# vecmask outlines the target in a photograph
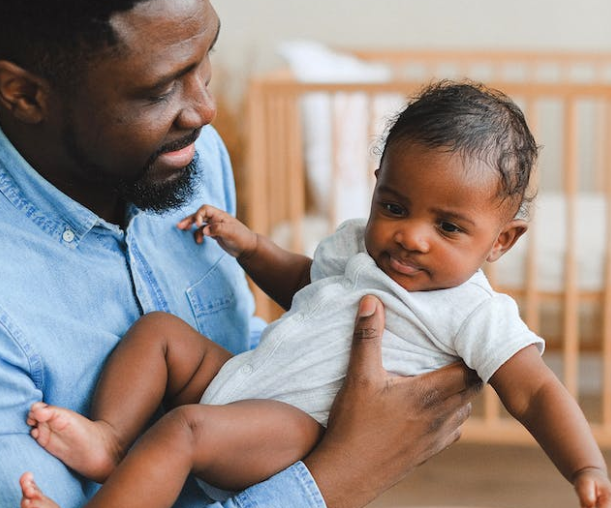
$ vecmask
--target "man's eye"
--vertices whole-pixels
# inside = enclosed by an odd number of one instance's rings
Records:
[[[444,232],[448,233],[452,233],[461,232],[460,228],[453,224],[448,222],[441,222],[440,227]]]
[[[171,86],[167,87],[163,90],[160,90],[159,93],[154,93],[149,96],[149,101],[153,103],[162,102],[170,97],[173,94],[175,87],[173,83]]]
[[[401,216],[405,215],[405,211],[403,207],[399,205],[391,203],[386,203],[382,205],[384,206],[383,207],[386,211],[392,215]]]

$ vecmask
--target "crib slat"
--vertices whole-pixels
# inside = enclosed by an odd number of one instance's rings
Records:
[[[304,252],[304,230],[303,232],[305,213],[305,181],[303,160],[300,156],[301,148],[301,123],[299,119],[299,105],[296,97],[292,95],[284,98],[283,107],[285,113],[284,124],[286,131],[286,162],[287,166],[285,171],[288,178],[286,183],[288,191],[286,196],[287,200],[289,220],[293,234],[291,238],[290,249],[295,252]]]
[[[532,226],[525,239],[520,241],[527,241],[527,246],[525,266],[525,277],[526,285],[524,317],[527,324],[535,333],[539,333],[540,325],[540,293],[538,287],[537,262],[537,246],[536,223],[537,219],[536,212],[532,219]],[[538,139],[539,121],[536,98],[530,98],[526,101],[524,112],[532,132],[536,139]],[[531,180],[531,184],[527,192],[531,192],[534,189],[538,188],[539,174],[535,167]]]
[[[566,207],[566,245],[564,303],[564,383],[567,389],[574,397],[578,398],[578,368],[579,350],[578,309],[579,303],[577,279],[576,234],[575,227],[578,159],[578,112],[575,98],[569,98],[565,103],[565,115],[566,115],[564,144],[565,148],[565,161],[564,172]]]
[[[602,337],[603,341],[602,360],[603,369],[602,392],[602,418],[604,426],[611,432],[611,240],[607,245],[607,253],[605,263],[605,293],[603,303],[603,322]],[[609,226],[611,220],[611,207],[607,206],[607,223]],[[611,193],[609,193],[607,198],[611,199]],[[607,225],[608,234],[609,234],[609,227]]]
[[[500,410],[501,406],[500,401],[494,390],[490,385],[486,385],[483,391],[484,411],[483,419],[486,424],[492,426],[500,420]]]
[[[377,134],[376,123],[376,115],[374,94],[369,93],[366,95],[367,99],[367,111],[368,117],[367,128],[368,140],[374,140]],[[367,180],[369,191],[369,195],[372,197],[375,183],[375,172],[378,165],[377,160],[372,157],[369,157]]]
[[[266,195],[270,196],[272,180],[275,180],[277,185],[281,187],[284,179],[284,172],[278,171],[281,166],[278,163],[278,153],[274,149],[278,141],[279,135],[276,129],[270,129],[267,136],[266,143],[266,153],[268,154],[266,162],[267,166],[265,185],[266,187]],[[265,116],[270,125],[278,125],[277,110],[273,96],[267,94],[265,98]],[[267,205],[270,217],[281,217],[286,218],[282,211],[279,200],[273,199]],[[272,224],[267,224],[266,228],[271,234]]]
[[[266,129],[269,124],[265,121],[262,85],[258,82],[251,82],[247,101],[247,118],[249,134],[247,156],[247,166],[251,168],[259,168],[257,178],[253,171],[245,171],[244,176],[245,186],[244,191],[246,204],[244,222],[255,230],[264,234],[269,234],[263,225],[268,222],[267,213],[267,208],[261,204],[261,197],[266,195],[265,180],[266,156],[265,145],[267,136]],[[260,289],[251,283],[257,314],[266,318],[270,313],[270,302]]]
[[[594,177],[593,179],[594,189],[606,189],[606,182],[608,178],[609,167],[608,160],[609,155],[608,148],[608,136],[609,134],[607,125],[608,117],[608,110],[606,101],[602,100],[598,104],[596,111],[596,127],[595,131],[596,137],[594,167]]]
[[[265,186],[267,165],[265,145],[268,134],[266,130],[270,122],[266,122],[263,94],[260,83],[252,82],[247,99],[247,118],[249,134],[247,158],[247,165],[251,168],[257,168],[257,175],[252,171],[245,171],[244,177],[245,181],[244,189],[247,206],[245,210],[245,221],[248,226],[263,234],[269,234],[268,229],[264,226],[267,222],[267,206],[262,206],[261,197],[267,195]]]
[[[606,175],[604,188],[606,196],[606,255],[604,271],[605,275],[603,306],[603,317],[602,338],[603,342],[602,359],[603,370],[602,391],[602,419],[604,428],[611,434],[611,175],[611,150],[609,150],[609,144],[605,142],[606,150]],[[611,103],[605,101],[603,106],[605,122],[602,131],[608,137],[611,133]]]
[[[338,106],[338,94],[336,93],[331,95],[332,105],[331,111],[332,117],[331,121],[332,129],[331,158],[332,162],[332,167],[330,191],[329,216],[329,227],[328,232],[331,233],[336,225],[338,220],[337,205],[335,197],[338,195],[339,177],[341,163],[340,158],[341,154],[339,148],[343,127],[342,123],[341,112]]]

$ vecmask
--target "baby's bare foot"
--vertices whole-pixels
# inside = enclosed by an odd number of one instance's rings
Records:
[[[100,483],[105,481],[121,459],[123,455],[123,451],[110,426],[102,421],[92,421],[74,411],[38,402],[31,406],[26,423],[32,427],[31,434],[41,446],[68,466],[85,477]]]
[[[22,492],[21,508],[59,508],[57,504],[43,494],[34,481],[32,473],[23,473],[20,479],[20,484]]]

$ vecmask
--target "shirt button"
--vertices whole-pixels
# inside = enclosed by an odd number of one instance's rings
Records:
[[[63,232],[62,237],[62,238],[65,242],[70,243],[75,239],[75,235],[73,231],[69,229],[67,229]]]

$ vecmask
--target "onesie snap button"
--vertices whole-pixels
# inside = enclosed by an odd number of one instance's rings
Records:
[[[240,370],[241,370],[242,374],[247,375],[251,374],[253,371],[254,370],[252,365],[250,364],[246,364],[242,366]]]

